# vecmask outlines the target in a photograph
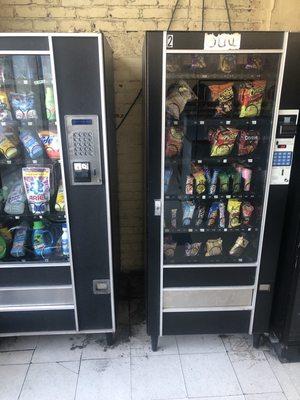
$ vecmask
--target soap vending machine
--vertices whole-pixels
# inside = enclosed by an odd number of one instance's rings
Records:
[[[276,139],[276,126],[279,116],[279,109],[288,33],[278,32],[148,32],[144,49],[144,71],[146,142],[146,256],[148,295],[148,331],[152,338],[153,350],[157,349],[158,336],[173,334],[220,333],[254,333],[254,324],[261,304],[257,300],[259,289],[259,278],[262,265],[263,240],[272,172],[273,152],[275,144],[282,151],[281,138]],[[276,163],[289,162],[290,153],[285,156],[279,154]]]
[[[118,263],[118,249],[115,139],[113,117],[113,96],[112,53],[103,35],[45,34],[0,34],[0,177],[1,181],[0,242],[0,332],[1,336],[50,333],[105,332],[111,340],[115,325],[113,270]]]

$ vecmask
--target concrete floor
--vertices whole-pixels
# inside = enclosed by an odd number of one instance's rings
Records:
[[[300,400],[300,364],[281,364],[271,350],[266,347],[259,350],[252,349],[252,339],[246,335],[221,336],[215,335],[170,336],[160,339],[158,352],[152,353],[139,303],[131,302],[130,307],[130,320],[127,319],[128,311],[127,304],[123,304],[120,329],[116,344],[110,348],[106,346],[104,337],[100,335],[47,336],[0,339],[0,400],[174,400],[185,399],[218,400]]]

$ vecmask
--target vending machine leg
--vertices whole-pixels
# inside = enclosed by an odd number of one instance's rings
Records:
[[[151,343],[152,351],[156,352],[158,347],[158,336],[154,335],[153,335],[151,337]]]
[[[114,343],[114,337],[113,333],[106,333],[106,340],[107,346],[112,346]]]
[[[255,348],[259,348],[263,341],[264,336],[261,334],[253,334],[253,347]]]

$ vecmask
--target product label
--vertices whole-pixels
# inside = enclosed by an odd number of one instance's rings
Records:
[[[216,35],[213,33],[205,33],[204,44],[204,50],[235,50],[240,49],[241,38],[241,34],[239,33],[231,33],[233,34],[225,33],[221,33]]]

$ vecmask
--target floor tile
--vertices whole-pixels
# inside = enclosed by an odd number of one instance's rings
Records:
[[[32,356],[33,350],[26,350],[24,351],[14,351],[0,352],[0,365],[17,364],[26,364],[30,362]]]
[[[176,336],[179,352],[181,354],[204,353],[212,353],[225,352],[225,348],[223,344],[222,339],[217,335],[182,335],[180,336]]]
[[[163,354],[168,355],[174,354],[178,354],[178,349],[176,341],[175,336],[164,336],[159,338],[158,346],[158,350],[155,352],[152,351],[151,346],[151,340],[150,336],[148,336],[146,332],[146,328],[145,324],[140,324],[132,327],[131,335],[130,339],[131,355],[134,356],[146,356],[144,355],[158,356]]]
[[[38,336],[20,336],[18,337],[7,337],[0,338],[0,351],[6,351],[25,350],[31,350],[36,348],[37,342],[39,338]]]
[[[286,398],[284,394],[282,393],[267,393],[263,394],[257,394],[245,395],[245,400],[286,400]]]
[[[277,357],[273,352],[274,351],[265,351],[264,353],[272,370],[276,376],[278,381],[288,400],[300,400],[300,393],[298,393],[294,384],[292,380],[291,375],[290,377],[288,371],[285,367],[285,365],[280,362]]]
[[[162,355],[158,357],[149,356],[147,357],[132,357],[131,362],[132,386],[132,400],[145,400],[164,399],[185,398],[187,395],[184,383],[180,363],[179,355]]]
[[[81,363],[76,396],[76,400],[130,400],[130,358],[123,358],[121,359],[84,360]]]
[[[11,365],[7,366],[0,366],[0,395],[1,400],[16,400],[19,394],[28,369],[28,365]]]
[[[281,388],[276,377],[273,372],[263,352],[261,351],[255,350],[253,351],[234,353],[228,353],[237,376],[241,385],[244,394],[281,392]]]
[[[40,336],[37,345],[32,361],[34,363],[46,362],[67,361],[75,361],[79,360],[82,352],[86,338],[81,335],[53,335],[49,336]]]
[[[252,335],[244,334],[234,334],[230,335],[221,335],[224,344],[227,351],[234,352],[247,351],[251,351],[254,349],[253,346],[253,337]],[[267,347],[265,346],[261,346],[261,350],[267,349]]]
[[[87,336],[83,350],[82,355],[82,359],[88,359],[109,358],[130,357],[130,347],[129,334],[128,327],[123,326],[119,331],[112,346],[107,346],[106,342],[105,335],[91,335]]]
[[[284,364],[284,368],[287,372],[287,373],[299,394],[300,396],[300,363],[286,363],[288,364]]]
[[[226,353],[212,353],[210,354],[201,354],[181,355],[181,359],[183,371],[188,393],[188,396],[193,397],[229,396],[242,394],[240,387],[229,359]]]
[[[78,375],[74,372],[57,363],[47,363],[43,364],[31,364],[21,393],[20,400],[31,400],[35,399],[42,400],[52,400],[56,399],[63,400],[73,400],[75,395],[76,385]]]

